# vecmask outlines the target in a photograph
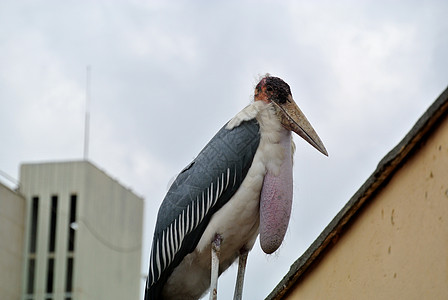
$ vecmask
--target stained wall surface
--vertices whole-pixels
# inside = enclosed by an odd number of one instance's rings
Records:
[[[448,122],[446,119],[396,172],[391,179],[358,214],[347,230],[325,255],[290,289],[285,299],[448,299]]]

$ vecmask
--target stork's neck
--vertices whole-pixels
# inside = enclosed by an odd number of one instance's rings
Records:
[[[240,125],[243,121],[247,121],[256,118],[260,125],[260,133],[263,135],[267,128],[278,131],[284,128],[281,125],[280,121],[276,115],[275,110],[273,104],[262,101],[254,101],[242,110],[233,118],[229,121],[226,127],[228,129],[232,129]]]
[[[283,127],[277,115],[273,104],[262,101],[255,101],[246,107],[241,111],[228,123],[227,128],[231,129],[240,125],[244,121],[250,120],[256,118],[260,125],[260,134],[261,136],[259,148],[263,153],[263,161],[266,167],[266,171],[270,171],[277,175],[285,156],[285,147],[291,147],[291,156],[294,151],[294,145],[292,142],[291,132]]]
[[[287,136],[291,137],[290,131],[285,129],[281,124],[280,120],[277,115],[273,104],[262,101],[257,101],[253,104],[257,104],[258,110],[258,114],[255,116],[260,125],[260,132],[262,140],[268,143],[278,144]]]

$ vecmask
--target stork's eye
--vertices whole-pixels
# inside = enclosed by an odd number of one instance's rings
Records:
[[[278,102],[281,104],[282,104],[286,103],[287,99],[288,98],[281,97],[283,98],[279,98]]]

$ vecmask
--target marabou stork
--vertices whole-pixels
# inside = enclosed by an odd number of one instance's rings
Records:
[[[273,253],[281,245],[288,226],[291,209],[293,188],[292,169],[292,157],[295,148],[292,139],[291,131],[295,132],[323,154],[328,155],[322,142],[293,99],[289,85],[281,79],[266,74],[255,88],[254,101],[242,110],[223,127],[219,131],[191,163],[181,171],[169,189],[159,210],[151,250],[145,294],[145,300],[176,299],[199,299],[210,287],[210,299],[216,299],[217,289],[217,278],[223,272],[239,257],[239,265],[234,299],[241,299],[244,274],[247,256],[259,233],[261,247],[265,253]]]

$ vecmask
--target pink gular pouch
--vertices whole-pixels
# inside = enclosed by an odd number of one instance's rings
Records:
[[[280,143],[284,151],[284,159],[277,175],[269,170],[265,175],[260,198],[260,242],[262,250],[268,254],[275,252],[280,246],[287,230],[291,213],[293,190],[293,183],[291,145],[291,132],[287,131],[282,136]]]

